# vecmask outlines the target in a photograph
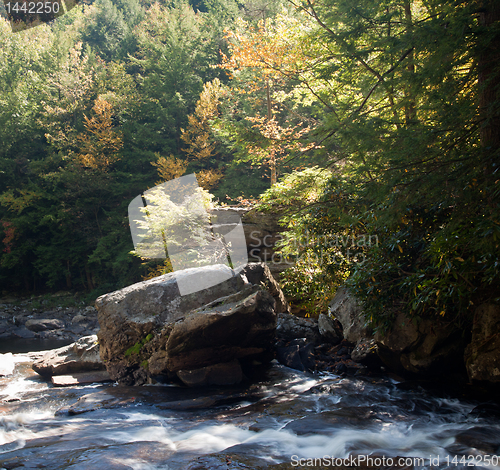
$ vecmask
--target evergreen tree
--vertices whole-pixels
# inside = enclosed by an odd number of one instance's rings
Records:
[[[388,325],[395,311],[402,308],[415,315],[439,315],[450,321],[465,321],[472,306],[493,296],[499,282],[499,267],[496,263],[500,233],[497,178],[493,176],[498,164],[499,150],[496,139],[500,135],[498,83],[500,72],[497,49],[491,46],[499,41],[500,25],[496,3],[452,3],[409,1],[370,2],[329,1],[312,2],[308,0],[298,6],[317,23],[314,39],[327,47],[316,68],[316,76],[325,82],[327,93],[322,93],[329,110],[323,121],[321,141],[330,152],[337,173],[323,199],[323,205],[312,208],[308,228],[316,233],[377,234],[381,244],[370,249],[370,256],[365,264],[351,266],[350,285],[362,299],[366,299],[369,313],[379,325]],[[324,268],[336,270],[332,263]]]

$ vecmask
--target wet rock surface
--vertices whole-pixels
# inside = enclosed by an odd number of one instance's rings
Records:
[[[491,455],[500,455],[500,437],[496,428],[476,426],[459,433],[455,436],[456,443],[466,448],[473,448]]]
[[[59,375],[51,377],[51,381],[54,386],[64,387],[76,385],[86,384],[90,384],[102,382],[108,382],[112,380],[106,370],[102,370],[100,371],[74,373],[70,375]]]
[[[304,338],[300,338],[289,341],[278,339],[276,343],[276,359],[282,364],[295,370],[313,372],[331,372],[343,376],[347,375],[370,374],[370,370],[362,364],[353,360],[351,356],[354,346],[350,343],[344,340],[339,344],[334,346],[328,343],[318,344],[309,342]],[[373,370],[380,370],[377,366]]]

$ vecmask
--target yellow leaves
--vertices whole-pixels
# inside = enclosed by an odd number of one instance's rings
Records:
[[[283,15],[278,15],[273,19],[261,20],[256,29],[243,20],[237,21],[237,30],[225,30],[225,37],[230,43],[231,57],[223,57],[221,68],[232,71],[248,68],[253,68],[259,71],[260,79],[265,81],[271,78],[275,80],[284,79],[285,75],[307,67],[312,59],[307,52],[310,43],[305,38],[305,28],[306,18],[294,18]]]
[[[178,159],[172,155],[168,157],[162,157],[158,154],[155,154],[158,158],[156,162],[151,162],[151,165],[155,166],[161,179],[157,184],[177,178],[184,174],[188,166],[187,162]]]
[[[98,97],[93,105],[94,116],[90,118],[84,115],[84,125],[87,132],[78,136],[78,139],[81,143],[82,152],[76,155],[76,159],[85,167],[106,172],[109,166],[120,159],[118,153],[123,145],[121,134],[113,129],[112,116],[112,105],[101,97]]]
[[[197,103],[194,114],[188,116],[189,127],[185,130],[181,128],[181,139],[189,146],[182,150],[187,153],[188,159],[207,160],[212,157],[215,149],[215,145],[211,140],[210,121],[219,115],[218,107],[222,96],[225,94],[219,79],[215,78],[212,82],[207,83],[203,86],[203,90]]]
[[[398,244],[397,246],[400,252],[403,253],[403,251],[402,247]]]
[[[445,310],[442,311],[438,314],[443,317],[444,317],[446,312],[445,311]]]
[[[463,258],[459,257],[455,257],[455,259],[461,262],[464,262],[465,260]]]
[[[220,170],[208,169],[210,170],[202,170],[196,174],[197,180],[199,184],[203,189],[207,190],[211,190],[217,186],[224,175]]]
[[[8,191],[2,194],[0,198],[0,203],[5,206],[7,206],[10,210],[15,211],[19,214],[26,208],[31,206],[33,202],[42,197],[42,193],[26,189],[21,189],[17,191],[18,195],[15,195],[12,191]]]

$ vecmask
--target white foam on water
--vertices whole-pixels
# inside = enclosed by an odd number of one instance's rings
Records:
[[[161,426],[149,426],[124,431],[114,432],[111,438],[120,442],[154,441],[166,445],[174,451],[189,451],[203,454],[222,451],[230,447],[241,444],[255,444],[257,450],[259,445],[273,448],[275,453],[283,457],[295,455],[301,458],[320,458],[326,455],[338,458],[348,458],[351,454],[364,455],[378,454],[390,457],[410,457],[426,458],[440,456],[442,461],[448,454],[444,449],[455,441],[453,437],[438,437],[445,431],[458,431],[464,427],[456,423],[429,423],[426,428],[414,429],[410,423],[385,423],[375,429],[340,428],[334,431],[318,430],[318,434],[298,435],[286,429],[268,429],[261,431],[255,431],[229,424],[202,424],[188,431],[179,432],[163,418],[157,418],[163,420]],[[129,421],[152,420],[151,415],[142,415],[138,413],[128,417]]]
[[[0,445],[3,445],[16,442],[20,445],[17,448],[23,447],[27,439],[32,439],[38,437],[44,437],[37,433],[31,431],[29,427],[36,421],[45,420],[52,418],[53,414],[51,411],[34,411],[32,412],[23,412],[0,416]],[[15,449],[10,448],[5,451],[10,451]],[[0,453],[5,452],[0,449]]]
[[[13,354],[11,353],[6,353],[4,354],[0,354],[0,376],[8,376],[12,374],[14,370],[15,366],[15,362],[13,358]]]
[[[23,354],[15,354],[11,355],[10,360],[14,366],[13,374],[4,381],[2,386],[0,386],[0,394],[4,400],[11,401],[19,399],[27,392],[46,389],[50,387],[46,382],[31,369],[31,365],[40,355],[40,353],[25,353]]]
[[[169,465],[163,465],[159,466],[150,464],[144,461],[139,461],[132,459],[125,459],[113,458],[112,461],[121,464],[129,466],[133,470],[169,470]]]
[[[309,390],[313,387],[316,386],[319,382],[318,380],[310,379],[312,380],[300,381],[302,382],[295,385],[293,385],[288,389],[292,392],[297,393],[302,393]]]

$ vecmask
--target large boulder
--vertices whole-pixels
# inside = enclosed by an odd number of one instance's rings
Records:
[[[386,366],[398,373],[410,372],[416,374],[441,374],[445,371],[450,372],[459,371],[463,364],[462,358],[463,350],[463,344],[461,332],[457,328],[441,322],[437,319],[426,318],[417,320],[409,317],[405,313],[400,313],[396,317],[390,330],[383,333],[379,331],[375,336],[379,356]]]
[[[379,330],[375,335],[366,322],[362,304],[354,298],[347,288],[342,287],[337,292],[329,307],[329,313],[342,324],[344,338],[355,345],[352,358],[357,362],[378,367],[381,363],[391,370],[401,374],[407,373],[418,374],[441,374],[443,370],[450,372],[459,371],[463,364],[461,359],[463,352],[463,342],[461,333],[458,329],[443,323],[436,319],[414,319],[401,312],[396,315],[390,329],[386,331]]]
[[[229,383],[242,378],[233,362],[243,359],[269,357],[276,328],[276,300],[263,286],[250,283],[244,272],[252,272],[255,276],[248,276],[255,281],[265,280],[266,269],[261,269],[261,275],[252,271],[260,271],[251,265],[239,274],[223,264],[189,269],[155,278],[100,297],[96,301],[100,326],[99,341],[101,348],[101,356],[112,379],[126,385],[141,384],[155,380],[169,381],[177,376],[189,385],[200,385],[210,383]],[[177,285],[178,276],[197,278],[208,276],[220,276],[222,271],[226,280],[216,285],[181,297]],[[273,293],[278,300],[282,294],[279,290]],[[227,366],[211,367],[218,364]]]
[[[337,319],[333,319],[327,315],[321,313],[318,318],[318,326],[319,332],[323,338],[327,341],[335,345],[340,343],[343,338],[343,333],[342,326]]]
[[[276,307],[275,309],[276,313],[290,313],[290,307],[278,283],[273,276],[268,265],[262,262],[263,263],[250,263],[243,269],[241,273],[245,280],[250,283],[256,285],[261,285],[272,295],[276,302]]]
[[[312,343],[318,345],[322,343],[322,338],[318,326],[318,320],[310,318],[306,318],[298,317],[294,315],[286,313],[279,313],[277,323],[276,335],[279,340],[290,341],[297,339],[305,338],[308,343]]]
[[[100,370],[104,370],[105,367],[100,358],[99,351],[99,347],[96,335],[93,335],[81,338],[77,341],[67,346],[49,351],[32,365],[33,370],[42,376],[51,377],[55,375],[62,375],[74,373]]]
[[[482,381],[496,383],[500,382],[500,306],[493,304],[483,304],[476,308],[473,322],[471,343],[467,347],[465,353],[465,362],[468,375],[471,381]]]
[[[363,312],[363,307],[349,291],[346,287],[340,287],[337,291],[335,296],[329,304],[329,314],[338,320],[342,326],[344,339],[356,345],[359,341],[363,341],[372,336],[372,330],[366,325],[366,321]]]

